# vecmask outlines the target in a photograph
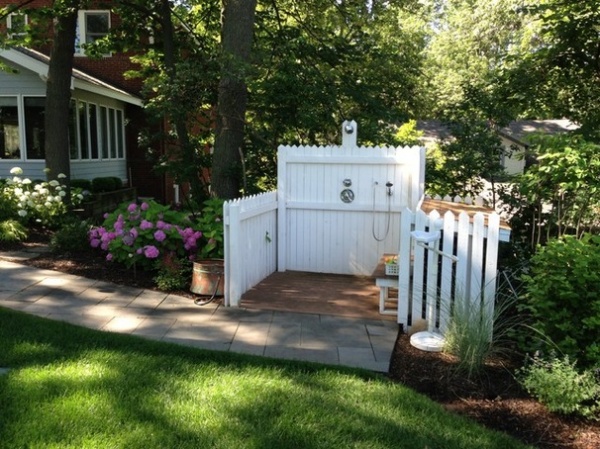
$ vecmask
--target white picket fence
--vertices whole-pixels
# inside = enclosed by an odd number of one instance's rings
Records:
[[[242,295],[249,289],[277,270],[277,192],[268,192],[261,194],[225,202],[223,207],[224,225],[225,259],[225,297],[224,301],[226,306],[238,306]]]
[[[452,309],[456,301],[468,301],[470,307],[478,307],[486,316],[493,317],[496,286],[498,248],[499,242],[508,240],[509,236],[507,229],[501,229],[499,215],[494,212],[486,213],[481,212],[469,213],[464,211],[457,214],[447,210],[442,216],[436,209],[428,214],[421,210],[413,211],[406,209],[402,212],[400,232],[398,299],[398,322],[408,327],[417,319],[427,319],[430,330],[437,329],[442,333],[446,330]],[[440,239],[427,244],[417,244],[410,231],[421,231],[440,234]],[[468,198],[464,204],[474,204]],[[463,201],[459,197],[452,200]]]
[[[278,187],[276,191],[226,202],[224,206],[225,254],[225,306],[238,306],[243,294],[275,271],[295,270],[328,273],[370,275],[384,253],[398,253],[400,268],[398,283],[398,322],[409,327],[417,318],[427,319],[431,328],[445,331],[454,301],[468,301],[472,305],[492,314],[495,294],[498,244],[509,239],[510,230],[501,226],[500,216],[482,206],[482,199],[438,198],[424,203],[425,161],[424,148],[365,148],[356,146],[356,123],[345,121],[343,146],[315,147],[280,147],[278,154]],[[411,231],[440,232],[440,239],[427,248],[415,243]],[[461,208],[446,207],[446,211],[431,210],[432,203],[440,209],[460,201],[467,205]],[[429,205],[428,215],[422,208]]]

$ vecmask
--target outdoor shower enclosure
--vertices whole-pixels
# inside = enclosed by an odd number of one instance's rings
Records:
[[[413,264],[432,264],[435,258],[424,256],[418,250],[413,257],[414,247],[409,234],[415,229],[429,230],[430,226],[441,226],[449,236],[451,225],[443,223],[435,213],[432,223],[423,213],[417,214],[424,199],[425,175],[425,149],[421,147],[357,147],[357,128],[356,122],[345,122],[342,127],[342,146],[311,147],[281,146],[278,150],[278,186],[277,191],[226,202],[224,206],[225,234],[225,305],[238,306],[242,294],[273,272],[290,270],[337,274],[370,275],[384,253],[400,254],[401,258],[399,279],[401,293],[398,322],[408,325],[414,296],[431,290],[431,279],[410,277],[412,270],[423,274],[423,269]],[[487,236],[487,225],[497,223],[496,217],[485,221],[479,218],[485,229],[464,224],[458,251],[463,261],[461,267],[468,271],[468,281],[481,276],[472,270],[481,268],[481,263],[471,264],[472,231]],[[498,244],[497,238],[493,244],[486,243],[486,251],[475,252],[478,257],[493,256]],[[485,279],[492,280],[489,273],[495,272],[495,263],[482,262],[488,272]],[[417,297],[415,316],[423,309],[423,317],[428,312]],[[458,223],[458,217],[446,216],[447,220]],[[497,230],[489,235],[499,235]]]

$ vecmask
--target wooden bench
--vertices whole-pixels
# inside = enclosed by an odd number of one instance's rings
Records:
[[[386,302],[393,302],[398,303],[398,299],[397,295],[391,298],[389,296],[389,289],[391,288],[398,289],[398,275],[385,275],[385,267],[386,261],[395,256],[394,254],[384,254],[381,258],[372,275],[375,279],[376,285],[380,289],[379,306],[379,310],[380,314],[389,315],[397,315],[397,309],[392,309],[386,308]]]

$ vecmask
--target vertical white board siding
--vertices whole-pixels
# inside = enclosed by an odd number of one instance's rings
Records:
[[[277,225],[277,192],[268,192],[263,194],[225,202],[223,207],[225,250],[225,306],[238,306],[242,294],[272,273],[277,269],[278,230]]]
[[[414,213],[407,208],[402,211],[400,223],[399,237],[400,237],[398,258],[399,270],[398,305],[398,322],[403,324],[406,328],[410,323],[409,318],[412,313],[411,288],[411,273],[412,262],[411,258],[412,248],[412,240],[410,234],[414,221]]]
[[[278,153],[279,228],[280,245],[278,254],[280,270],[295,270],[343,274],[370,275],[383,253],[397,253],[399,242],[399,230],[400,210],[404,207],[415,207],[414,197],[423,195],[419,190],[421,166],[424,162],[424,153],[419,148],[355,147],[350,148],[329,146],[325,147],[280,147]],[[351,190],[354,196],[353,201],[345,203],[341,196],[345,189]],[[393,184],[390,196],[386,186],[388,182]]]

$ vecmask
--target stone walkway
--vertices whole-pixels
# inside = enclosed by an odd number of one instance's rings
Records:
[[[214,350],[236,352],[276,358],[300,360],[363,368],[387,373],[399,326],[394,321],[343,317],[321,314],[235,308],[228,308],[215,304],[199,307],[188,298],[155,291],[128,287],[23,265],[18,263],[21,258],[32,257],[31,253],[9,254],[0,252],[0,306],[55,320],[59,320],[99,330],[131,334],[142,337]]]

